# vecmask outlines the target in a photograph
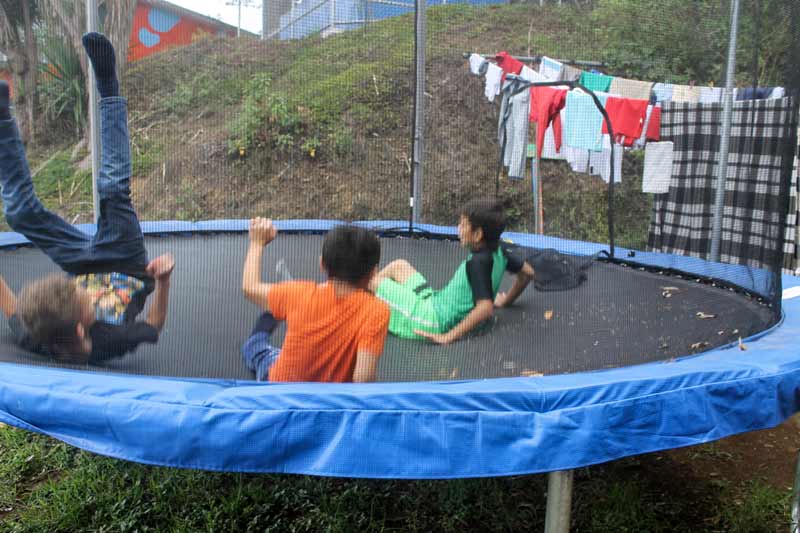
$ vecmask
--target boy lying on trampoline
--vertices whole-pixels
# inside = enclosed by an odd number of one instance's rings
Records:
[[[23,348],[48,355],[60,361],[76,363],[98,362],[134,351],[140,343],[156,343],[167,316],[170,277],[175,261],[168,253],[148,262],[142,232],[130,199],[131,162],[127,123],[127,102],[120,96],[115,70],[115,52],[110,42],[102,34],[90,33],[82,38],[94,70],[101,99],[100,104],[102,155],[98,181],[100,212],[95,236],[87,235],[45,208],[35,194],[18,129],[10,113],[9,87],[0,81],[0,184],[6,218],[11,228],[22,234],[72,277],[55,274],[28,284],[17,297],[0,277],[0,308],[6,316],[18,342]],[[135,321],[148,296],[155,288],[155,296],[145,321]]]
[[[374,382],[378,362],[383,350],[390,314],[387,306],[366,290],[370,281],[376,274],[380,256],[380,242],[375,234],[365,229],[353,226],[339,226],[329,231],[324,239],[320,264],[329,279],[321,284],[311,281],[291,281],[274,284],[261,282],[261,266],[263,250],[278,234],[270,219],[251,219],[249,231],[250,244],[245,261],[242,286],[245,297],[266,311],[258,319],[251,335],[242,347],[242,355],[245,363],[259,381]],[[288,329],[281,349],[271,346],[270,338],[278,320],[286,320]]]
[[[400,259],[391,262],[373,279],[371,287],[378,297],[388,303],[391,310],[389,331],[399,337],[413,339],[426,338],[438,344],[447,344],[458,339],[492,316],[494,307],[505,307],[511,305],[526,287],[535,274],[531,265],[511,254],[499,241],[505,226],[505,219],[502,208],[498,203],[490,201],[473,201],[461,211],[458,229],[460,244],[471,251],[468,258],[460,264],[452,278],[443,289],[434,292],[426,280],[408,261]],[[509,293],[497,293],[506,270],[517,275]]]

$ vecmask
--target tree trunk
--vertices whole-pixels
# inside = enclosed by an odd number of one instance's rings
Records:
[[[31,15],[29,2],[22,2],[26,62],[28,67],[24,77],[24,84],[26,93],[25,98],[25,115],[27,119],[29,135],[28,142],[35,142],[36,132],[35,112],[38,107],[38,71],[39,65],[38,48],[35,36],[33,30],[33,21]]]
[[[135,11],[138,0],[105,0],[106,10],[106,17],[103,23],[103,30],[106,35],[114,46],[117,53],[117,73],[121,80],[124,74],[127,64],[129,46]]]

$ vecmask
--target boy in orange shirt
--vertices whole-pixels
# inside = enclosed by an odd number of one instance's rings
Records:
[[[259,218],[251,219],[249,231],[250,244],[243,271],[243,291],[246,298],[267,311],[259,318],[251,335],[242,347],[243,358],[249,369],[255,372],[258,380],[293,382],[301,381],[338,382],[374,382],[379,357],[382,353],[390,315],[388,306],[366,290],[377,271],[380,255],[380,242],[375,234],[365,229],[353,226],[339,226],[329,231],[323,243],[321,266],[328,276],[328,281],[320,284],[310,281],[293,281],[274,284],[261,282],[261,267],[263,250],[278,234],[270,219]],[[281,350],[270,344],[270,336],[279,319],[287,321],[287,332]]]

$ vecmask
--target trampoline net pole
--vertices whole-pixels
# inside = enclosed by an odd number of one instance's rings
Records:
[[[415,81],[414,108],[412,162],[412,194],[410,202],[413,223],[417,225],[421,221],[423,172],[425,116],[424,112],[425,84],[425,42],[426,38],[425,23],[425,0],[415,0]]]
[[[96,224],[100,215],[98,190],[97,184],[100,162],[99,105],[98,93],[95,87],[95,77],[93,68],[87,68],[88,77],[87,82],[87,87],[89,99],[89,119],[91,164],[92,176],[93,220]],[[86,0],[86,32],[99,31],[99,22],[97,0]]]
[[[722,222],[730,141],[733,100],[733,90],[735,82],[737,37],[739,10],[739,0],[733,0],[731,7],[731,15],[730,36],[727,63],[726,85],[724,93],[722,132],[720,150],[713,216],[712,235],[710,254],[710,261],[719,262],[720,256],[720,244],[722,232]]]

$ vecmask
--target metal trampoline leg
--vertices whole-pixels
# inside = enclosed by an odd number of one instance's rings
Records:
[[[547,499],[545,523],[545,533],[568,533],[570,527],[571,505],[573,481],[573,470],[549,472],[548,479]]]
[[[796,464],[795,478],[793,487],[791,503],[791,522],[790,533],[800,533],[800,452],[798,452],[798,456]]]

